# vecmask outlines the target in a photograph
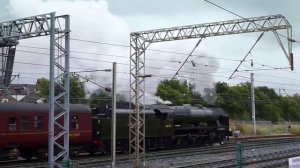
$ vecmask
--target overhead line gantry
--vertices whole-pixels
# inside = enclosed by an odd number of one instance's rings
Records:
[[[200,39],[217,36],[229,35],[245,33],[264,32],[272,31],[273,32],[277,40],[282,48],[292,70],[293,70],[292,37],[292,27],[284,16],[279,14],[275,15],[256,17],[239,19],[224,21],[200,24],[151,30],[135,32],[130,32],[130,87],[131,91],[130,98],[131,102],[135,104],[135,109],[130,113],[129,120],[129,146],[130,152],[134,157],[134,167],[138,167],[142,166],[140,163],[140,153],[145,154],[145,121],[143,111],[143,105],[144,89],[143,84],[145,80],[145,52],[151,43],[190,39],[200,38]],[[278,35],[277,30],[282,30],[286,29],[287,52]]]

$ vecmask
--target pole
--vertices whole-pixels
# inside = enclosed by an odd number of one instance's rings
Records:
[[[67,93],[64,98],[64,107],[66,107],[66,109],[67,113],[64,116],[64,121],[67,132],[64,136],[64,144],[66,151],[66,153],[63,160],[65,165],[65,167],[70,167],[72,164],[69,155],[70,146],[69,143],[69,134],[70,128],[69,130],[70,112],[69,106],[70,84],[70,75],[69,71],[70,67],[70,17],[71,16],[67,15],[65,21],[65,28],[67,32],[65,36],[65,52],[66,50],[65,59],[65,63],[64,88],[66,88],[67,92]]]
[[[55,86],[54,79],[54,74],[55,54],[55,13],[51,13],[50,32],[50,70],[49,75],[50,73],[50,79],[49,102],[49,118],[48,137],[48,166],[49,168],[53,168],[54,166],[54,100],[54,84]]]
[[[242,155],[243,156],[242,146],[241,142],[237,142],[236,149],[236,161],[237,165],[236,163],[237,166],[235,167],[240,168],[242,167],[242,160],[243,162],[242,158],[243,159]]]
[[[113,87],[112,92],[112,121],[111,138],[112,136],[111,145],[111,150],[112,156],[111,154],[112,159],[111,166],[113,168],[115,168],[116,148],[116,70],[117,72],[116,62],[113,62],[113,78],[112,83]]]
[[[251,73],[251,104],[252,116],[253,128],[253,132],[255,136],[256,134],[256,127],[255,112],[255,100],[254,85],[254,80],[253,75],[255,74]]]

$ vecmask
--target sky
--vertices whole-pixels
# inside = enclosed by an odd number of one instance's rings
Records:
[[[203,0],[166,0],[162,1],[154,0],[57,0],[1,0],[0,13],[0,22],[56,11],[56,15],[62,15],[69,14],[71,18],[71,38],[96,42],[90,43],[71,39],[71,71],[77,71],[101,69],[110,69],[113,62],[117,62],[118,77],[117,78],[118,92],[128,94],[129,88],[129,38],[131,32],[198,24],[238,19],[239,17],[221,9]],[[282,94],[292,94],[300,92],[300,66],[298,56],[300,52],[300,43],[293,43],[294,63],[295,71],[290,71],[288,62],[273,33],[266,32],[240,67],[239,72],[234,74],[232,79],[228,79],[235,69],[259,37],[260,33],[251,33],[207,38],[203,39],[193,54],[184,65],[176,79],[188,80],[191,84],[196,84],[196,90],[203,93],[203,89],[213,87],[214,83],[219,81],[234,85],[244,82],[250,81],[250,72],[254,73],[254,86],[267,86]],[[159,81],[172,78],[185,59],[195,46],[199,39],[193,39],[151,44],[146,52],[146,74],[151,74],[152,78],[147,78],[145,87],[147,94],[153,96]],[[293,28],[293,39],[300,41],[300,24],[298,8],[300,1],[294,0],[253,0],[249,1],[233,0],[222,1],[218,0],[209,1],[246,18],[279,14],[285,16]],[[20,74],[19,78],[14,79],[13,83],[35,83],[37,78],[49,76],[49,50],[36,48],[49,48],[49,37],[40,37],[20,41],[18,46],[13,74]],[[101,72],[94,73],[82,73],[101,85],[107,87],[111,86],[111,73]],[[100,86],[89,84],[86,89],[91,92]],[[281,34],[286,35],[286,31],[277,31]],[[286,39],[282,38],[282,41],[286,47]],[[196,66],[191,66],[193,61]],[[251,59],[254,67],[251,67]]]

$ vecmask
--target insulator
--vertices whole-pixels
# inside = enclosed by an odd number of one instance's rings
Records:
[[[291,70],[293,71],[294,70],[294,66],[293,53],[290,53],[289,61],[290,61]]]

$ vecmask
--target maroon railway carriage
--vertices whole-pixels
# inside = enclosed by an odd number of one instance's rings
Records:
[[[48,140],[49,104],[40,104],[18,103],[0,103],[0,154],[10,154],[10,156],[20,154],[27,159],[33,158],[31,156],[42,157],[47,157],[47,152]],[[76,104],[72,104],[70,107],[70,153],[77,153],[83,150],[91,150],[94,142],[92,138],[92,114],[90,108],[84,105]]]

